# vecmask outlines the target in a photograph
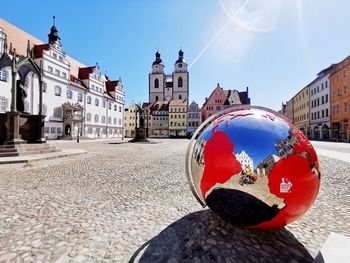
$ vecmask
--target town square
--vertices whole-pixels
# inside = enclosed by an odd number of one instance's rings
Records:
[[[8,2],[0,9],[0,262],[199,262],[346,262],[350,256],[350,124],[350,62],[349,35],[343,32],[342,25],[350,22],[346,12],[350,6],[346,0],[336,0],[332,3],[296,0],[137,1],[62,1],[58,4],[38,1],[29,6],[22,0],[16,0],[17,8]]]

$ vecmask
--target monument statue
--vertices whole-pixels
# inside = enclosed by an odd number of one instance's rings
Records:
[[[27,93],[23,85],[22,85],[20,80],[17,80],[17,86],[16,84],[17,92],[17,111],[22,112],[24,112],[25,108],[25,100],[27,96]]]

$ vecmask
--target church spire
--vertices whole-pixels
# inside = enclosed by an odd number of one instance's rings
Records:
[[[53,17],[53,24],[50,30],[50,33],[48,35],[49,44],[53,44],[55,42],[60,40],[60,38],[58,34],[58,31],[55,25],[55,21],[56,17],[54,15]]]
[[[153,65],[157,64],[161,64],[162,62],[161,55],[157,49],[156,55],[155,53],[156,59],[153,63]]]
[[[178,53],[178,57],[179,56],[177,61],[176,62],[176,63],[180,63],[184,62],[184,58],[183,60],[184,56],[184,51],[183,53],[182,49],[181,47]]]

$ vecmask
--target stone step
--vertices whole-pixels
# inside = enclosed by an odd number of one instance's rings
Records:
[[[48,153],[61,152],[62,150],[55,147],[55,146],[47,144],[18,144],[14,145],[1,145],[0,148],[0,157],[5,157],[18,156],[27,155],[44,154]]]
[[[30,150],[24,151],[8,152],[4,152],[0,153],[0,157],[4,157],[19,156],[31,155],[42,154],[53,153],[57,152],[61,152],[63,150],[59,149],[51,149],[47,150],[43,150],[29,151]]]
[[[46,148],[51,146],[48,144],[12,144],[10,145],[0,145],[0,149],[6,149],[23,148]]]
[[[4,153],[0,153],[0,159],[2,157],[6,157],[19,156],[19,153],[17,152],[6,152]]]
[[[42,151],[46,150],[57,149],[53,146],[50,146],[46,147],[25,147],[9,148],[0,148],[0,153],[7,152],[15,152],[19,151],[23,152],[28,151],[38,151],[36,150]]]

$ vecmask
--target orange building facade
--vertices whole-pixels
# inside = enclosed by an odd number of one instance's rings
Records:
[[[330,74],[331,90],[331,122],[332,138],[337,140],[350,141],[350,127],[349,123],[350,117],[350,56],[338,63],[334,71]]]

